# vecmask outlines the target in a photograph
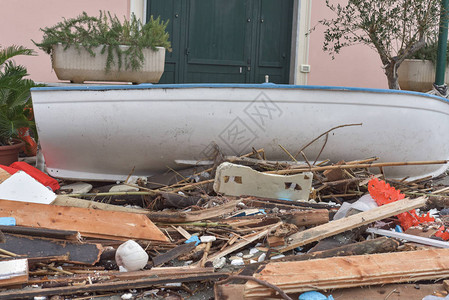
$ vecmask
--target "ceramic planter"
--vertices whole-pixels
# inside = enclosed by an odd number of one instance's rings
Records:
[[[143,49],[144,61],[141,69],[136,71],[130,70],[125,70],[123,66],[119,71],[118,63],[112,64],[110,71],[105,71],[107,53],[101,54],[102,46],[98,47],[92,49],[96,56],[92,56],[89,52],[81,48],[70,47],[65,50],[63,45],[59,44],[54,46],[52,52],[52,66],[59,80],[69,80],[75,83],[82,83],[85,81],[112,81],[121,82],[144,83],[157,83],[162,75],[164,70],[165,50],[163,47],[157,47],[156,51],[149,48]]]
[[[13,163],[17,161],[18,161],[18,155],[21,149],[25,144],[22,140],[14,139],[14,145],[0,146],[0,164],[8,166]]]
[[[423,92],[427,92],[433,90],[433,84],[435,80],[435,66],[430,60],[406,59],[400,66],[398,70],[399,84],[402,90],[407,90]],[[447,67],[446,70],[445,78],[449,78],[449,73]]]

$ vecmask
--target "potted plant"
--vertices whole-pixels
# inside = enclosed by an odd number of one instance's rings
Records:
[[[425,40],[428,36],[432,36],[437,28],[440,14],[440,0],[399,0],[395,1],[375,0],[349,0],[342,4],[338,1],[325,0],[325,4],[334,14],[333,18],[320,20],[318,24],[325,25],[323,50],[328,51],[333,57],[345,47],[361,44],[368,46],[375,50],[379,56],[390,89],[401,89],[398,80],[398,70],[401,70],[403,61],[408,58],[425,45]]]
[[[159,17],[155,20],[152,16],[145,25],[132,14],[130,20],[121,21],[115,16],[101,11],[98,17],[88,16],[84,11],[79,17],[64,20],[51,27],[41,29],[44,33],[43,40],[39,43],[34,42],[38,47],[51,55],[53,68],[59,80],[69,80],[76,83],[81,83],[85,81],[121,81],[137,83],[149,82],[153,83],[158,82],[164,70],[165,50],[171,51],[166,28],[168,21],[162,22]]]
[[[410,90],[414,91],[427,92],[432,90],[435,81],[437,49],[438,45],[437,39],[434,39],[427,42],[425,46],[416,52],[408,59],[404,60],[398,72],[400,85],[403,90]],[[449,69],[446,68],[445,78],[449,78]],[[449,55],[446,53],[447,60],[445,61],[449,62]]]
[[[26,68],[20,65],[16,65],[12,58],[19,55],[33,55],[35,51],[19,46],[11,46],[6,48],[0,48],[0,164],[4,165],[8,165],[18,160],[19,151],[24,147],[25,143],[22,139],[27,129],[31,129],[37,138],[36,129],[32,112],[32,103],[30,93],[30,87],[41,86],[36,84],[31,80],[23,78],[28,75]]]

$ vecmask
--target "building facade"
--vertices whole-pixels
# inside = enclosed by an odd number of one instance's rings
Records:
[[[38,29],[53,25],[65,18],[75,17],[85,10],[88,14],[97,15],[100,10],[107,10],[121,18],[133,13],[144,21],[152,14],[169,20],[168,29],[171,37],[173,52],[167,53],[165,73],[161,81],[168,83],[199,82],[225,82],[254,83],[263,82],[267,74],[271,82],[296,84],[367,87],[374,88],[387,88],[387,83],[380,60],[372,49],[363,45],[346,48],[333,60],[328,53],[323,52],[322,47],[324,39],[323,28],[319,26],[308,35],[310,28],[318,24],[320,19],[333,17],[331,13],[325,6],[324,1],[300,0],[116,0],[77,1],[58,0],[0,0],[1,7],[0,16],[0,45],[4,47],[14,44],[36,49],[37,55],[32,57],[20,57],[15,61],[26,66],[32,79],[41,82],[59,82],[52,70],[50,56],[33,45],[32,40],[39,42],[43,33]]]

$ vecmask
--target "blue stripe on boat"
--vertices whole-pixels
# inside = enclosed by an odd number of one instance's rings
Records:
[[[202,84],[204,83],[196,84],[156,84],[144,83],[146,84],[132,85],[94,85],[66,86],[44,87],[39,87],[31,88],[32,91],[61,91],[78,90],[82,91],[87,90],[101,91],[110,90],[123,90],[130,89],[128,90],[145,89],[167,89],[190,88],[250,88],[273,89],[293,89],[318,90],[351,91],[368,92],[386,94],[408,94],[432,98],[444,101],[449,103],[449,99],[434,95],[419,92],[402,90],[380,89],[370,88],[350,87],[328,86],[299,85],[277,84],[272,83],[252,84]]]

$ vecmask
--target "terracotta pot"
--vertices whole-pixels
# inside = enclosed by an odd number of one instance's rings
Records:
[[[16,139],[13,140],[14,144],[12,145],[4,146],[0,146],[0,164],[8,166],[14,162],[18,161],[18,155],[21,149],[25,144],[23,141]]]

